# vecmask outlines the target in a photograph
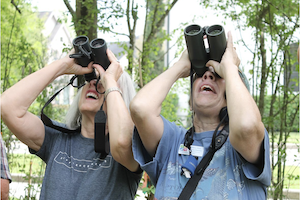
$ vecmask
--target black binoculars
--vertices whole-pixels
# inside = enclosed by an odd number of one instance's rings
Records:
[[[75,58],[75,62],[83,67],[87,67],[90,62],[93,61],[97,64],[101,65],[105,70],[109,67],[110,63],[106,53],[107,47],[105,40],[101,39],[102,38],[97,38],[93,40],[89,43],[89,38],[86,36],[77,36],[73,41],[73,46],[75,50],[75,54],[72,54],[68,57],[73,58]],[[95,71],[94,69],[93,72],[84,75],[85,80],[89,82],[90,81],[97,78]]]
[[[185,38],[188,52],[190,61],[191,61],[191,66],[195,73],[200,77],[204,76],[202,75],[209,69],[204,65],[210,60],[214,60],[220,62],[224,53],[226,49],[227,44],[224,29],[221,25],[215,25],[201,28],[201,26],[194,24],[195,25],[190,25],[185,28],[184,33]],[[204,36],[206,35],[208,46],[208,48],[205,47]]]

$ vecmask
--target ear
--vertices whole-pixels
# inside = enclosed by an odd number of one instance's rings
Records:
[[[225,116],[224,123],[228,123],[229,122],[229,118],[227,110],[227,107],[223,107],[220,111],[219,116],[220,122]]]
[[[193,111],[193,109],[191,105],[189,105],[190,112],[191,111]]]

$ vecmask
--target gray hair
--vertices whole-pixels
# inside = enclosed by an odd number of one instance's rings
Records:
[[[81,89],[79,89],[77,94],[74,99],[66,115],[65,122],[68,128],[73,129],[74,129],[78,128],[81,124],[81,122],[82,114],[80,113],[78,105],[82,91],[82,87]],[[123,94],[122,95],[123,99],[128,110],[129,112],[129,106],[130,102],[133,98],[135,96],[136,92],[134,85],[134,83],[127,72],[124,71],[117,82],[119,86],[119,87]]]

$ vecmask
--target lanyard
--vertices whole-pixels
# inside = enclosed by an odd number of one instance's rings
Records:
[[[191,196],[195,190],[204,173],[205,170],[208,166],[214,155],[216,151],[220,149],[226,141],[229,134],[229,130],[227,109],[226,107],[220,110],[220,117],[222,116],[221,120],[219,124],[215,130],[213,135],[211,144],[207,153],[203,158],[198,165],[195,170],[195,173],[193,173],[193,176],[189,179],[187,183],[183,189],[178,199],[179,200],[183,200],[190,199]],[[190,146],[193,142],[192,136],[193,138],[194,127],[193,127],[186,133],[185,138],[185,145],[186,145]],[[225,123],[226,124],[222,129],[218,135],[217,134],[219,128],[221,124]]]

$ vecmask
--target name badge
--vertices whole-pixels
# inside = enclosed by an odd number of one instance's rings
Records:
[[[196,157],[202,157],[204,153],[204,147],[200,146],[191,145],[191,155],[195,156]]]
[[[182,155],[190,155],[190,153],[189,149],[182,144],[180,144],[179,148],[178,153]]]

